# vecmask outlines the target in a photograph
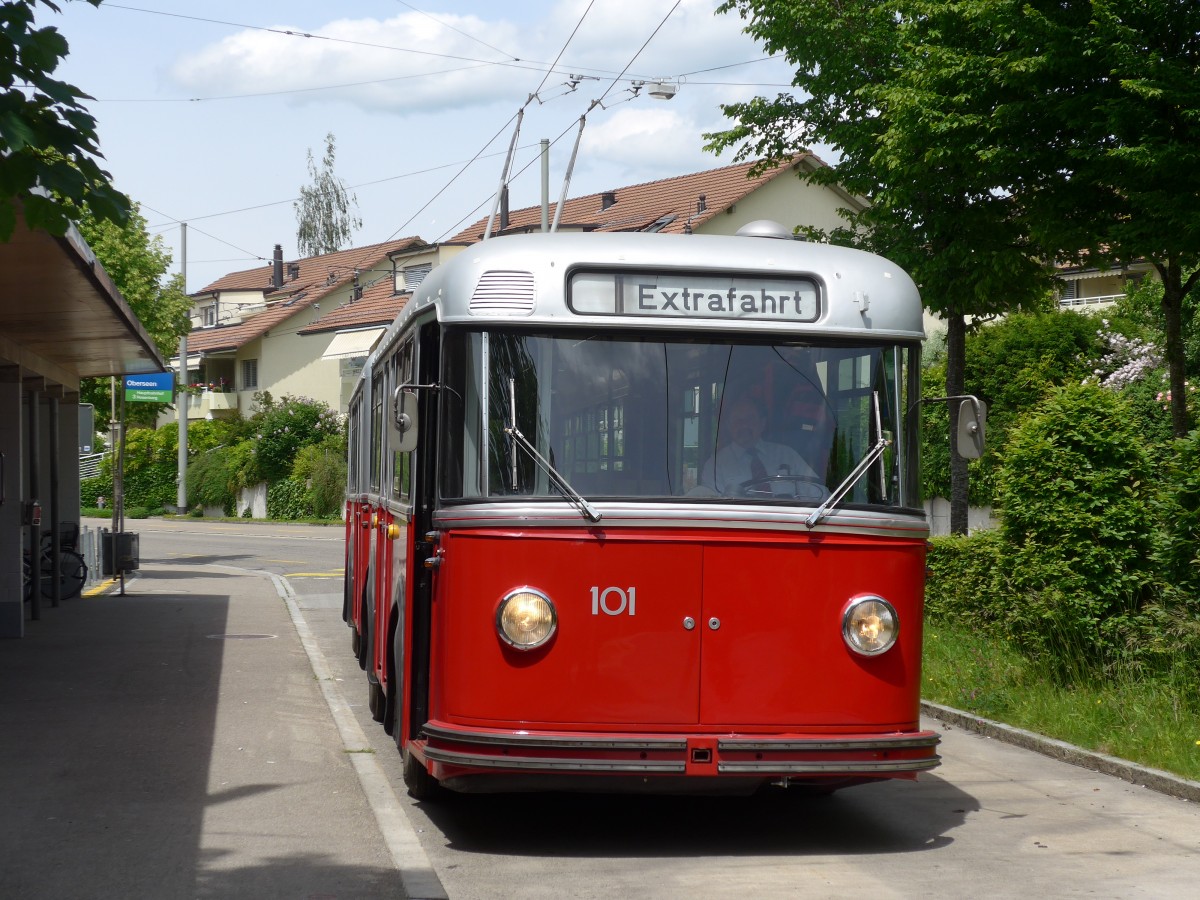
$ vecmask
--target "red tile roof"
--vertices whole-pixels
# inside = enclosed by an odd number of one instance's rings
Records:
[[[188,353],[234,350],[263,335],[273,327],[331,294],[344,289],[356,273],[364,287],[363,299],[391,294],[393,289],[392,266],[387,254],[428,246],[419,237],[408,237],[397,240],[284,262],[284,284],[276,290],[272,283],[272,267],[261,267],[228,274],[195,293],[193,297],[230,291],[262,291],[267,307],[262,311],[248,315],[241,323],[194,329],[188,336]]]
[[[664,233],[683,233],[686,227],[696,228],[770,181],[785,173],[791,173],[795,165],[804,159],[817,166],[826,165],[810,153],[793,160],[792,164],[769,170],[754,180],[748,176],[755,162],[750,162],[568,199],[565,203],[559,229],[595,231],[631,231],[652,230]],[[510,212],[505,234],[541,228],[541,207],[533,206]],[[446,243],[471,243],[481,240],[488,221],[485,216],[449,239]],[[550,217],[552,222],[558,203],[550,205]],[[493,234],[499,234],[498,217],[493,226]],[[699,200],[703,196],[703,209]]]
[[[284,277],[283,292],[293,292],[297,289],[328,281],[331,275],[340,281],[350,275],[355,268],[363,269],[372,266],[390,253],[426,246],[426,242],[418,237],[406,237],[395,240],[294,260],[284,260]],[[192,296],[228,291],[261,291],[265,294],[273,293],[273,263],[227,274],[192,294]],[[289,267],[298,267],[298,275],[294,278],[289,273]]]
[[[377,326],[385,326],[391,323],[411,296],[411,292],[396,294],[394,290],[394,278],[388,277],[365,289],[362,297],[354,302],[345,301],[310,325],[300,330],[299,334],[308,335],[339,330]]]

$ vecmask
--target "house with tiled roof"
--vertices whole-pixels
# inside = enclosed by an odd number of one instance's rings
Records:
[[[277,398],[287,394],[322,400],[335,409],[343,409],[344,381],[352,382],[356,372],[348,372],[342,362],[346,351],[363,358],[371,346],[341,347],[342,353],[330,353],[331,336],[341,330],[355,331],[381,320],[383,307],[391,311],[387,323],[410,294],[412,285],[404,285],[405,272],[394,260],[437,256],[437,250],[416,236],[290,261],[284,259],[278,245],[271,264],[228,274],[192,294],[193,328],[187,339],[187,398],[189,419],[251,413],[254,394],[265,390]],[[311,327],[333,312],[339,313],[332,331]],[[175,416],[174,411],[164,414],[168,421]],[[171,363],[179,371],[178,356]]]
[[[356,377],[375,341],[411,296],[411,291],[432,268],[483,238],[488,219],[482,218],[441,244],[431,245],[415,237],[287,262],[277,247],[273,264],[228,274],[193,294],[193,330],[188,339],[188,382],[195,392],[189,398],[189,419],[250,412],[255,392],[313,397],[345,412]],[[840,209],[862,209],[866,202],[833,186],[811,184],[798,175],[826,166],[818,157],[808,154],[751,178],[752,162],[623,187],[568,199],[559,214],[557,202],[549,206],[548,218],[561,231],[626,231],[731,234],[749,222],[767,218],[791,228],[803,226],[831,229],[843,224]],[[501,211],[493,224],[492,236],[541,230],[541,206]]]
[[[792,229],[803,225],[828,230],[845,224],[840,209],[863,210],[867,202],[832,185],[816,185],[797,176],[827,166],[813,154],[802,154],[788,163],[750,178],[753,161],[567,199],[560,214],[557,203],[549,204],[549,221],[558,221],[558,231],[583,231],[733,234],[746,223],[767,218]],[[502,210],[493,222],[492,236],[540,231],[542,216],[540,205],[511,211]],[[482,239],[489,219],[483,217],[449,239],[448,244],[471,243]]]

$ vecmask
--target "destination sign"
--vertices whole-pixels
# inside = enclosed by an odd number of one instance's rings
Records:
[[[575,313],[586,314],[709,319],[735,319],[745,321],[813,322],[819,317],[817,285],[810,279],[725,276],[694,276],[675,273],[628,273],[578,273],[571,278],[569,304]]]

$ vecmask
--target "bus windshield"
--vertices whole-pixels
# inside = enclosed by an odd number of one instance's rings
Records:
[[[620,334],[607,331],[512,332],[456,331],[447,335],[442,403],[442,498],[448,500],[564,498],[555,472],[584,498],[821,505],[883,441],[887,446],[843,494],[842,505],[917,506],[916,455],[911,435],[905,433],[905,410],[916,398],[918,345],[795,342],[737,336]],[[517,430],[549,465],[540,464],[512,431]]]

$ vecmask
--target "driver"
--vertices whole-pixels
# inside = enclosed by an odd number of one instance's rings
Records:
[[[744,495],[749,487],[756,492],[772,493],[772,476],[792,476],[816,479],[816,473],[794,449],[785,445],[762,440],[765,423],[765,415],[758,402],[749,397],[742,397],[733,403],[722,419],[723,426],[730,439],[701,469],[699,483],[723,496]]]

